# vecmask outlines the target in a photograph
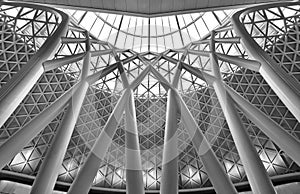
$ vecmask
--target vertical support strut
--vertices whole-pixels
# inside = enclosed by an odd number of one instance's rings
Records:
[[[43,74],[44,70],[42,63],[49,58],[53,56],[54,52],[60,43],[60,39],[66,32],[68,28],[69,18],[65,13],[55,10],[62,16],[62,20],[58,27],[52,36],[48,37],[41,48],[33,55],[24,67],[7,83],[0,89],[0,128],[26,96],[31,89],[36,83],[42,74]]]
[[[238,113],[234,106],[233,100],[227,93],[223,85],[223,82],[219,67],[217,55],[216,57],[215,52],[215,45],[214,41],[215,33],[216,32],[212,31],[211,42],[211,48],[210,61],[212,68],[212,72],[216,79],[212,85],[215,91],[220,104],[227,122],[234,141],[240,157],[244,166],[250,185],[254,193],[261,194],[276,194],[275,190],[261,160],[260,159],[249,137],[244,126],[243,125]]]
[[[52,194],[53,190],[59,171],[60,165],[62,164],[63,160],[65,154],[75,126],[77,119],[79,115],[82,104],[89,86],[85,79],[88,75],[91,56],[90,50],[88,51],[84,59],[83,63],[81,79],[79,89],[75,92],[70,101],[68,108],[60,126],[56,134],[51,146],[47,152],[46,156],[39,170],[31,191],[31,194],[38,194],[42,193],[47,194]]]
[[[144,187],[142,169],[140,152],[139,143],[138,133],[136,119],[136,114],[134,100],[133,92],[131,89],[130,93],[129,102],[125,108],[126,127],[125,134],[125,140],[126,148],[125,152],[126,158],[126,188],[127,194],[145,194]]]
[[[72,184],[67,194],[87,194],[92,184],[93,180],[97,173],[100,165],[105,156],[106,153],[111,143],[116,130],[117,130],[118,124],[123,114],[125,106],[128,101],[128,98],[130,94],[129,90],[125,90],[119,100],[102,131],[100,135],[96,141],[84,164],[81,168],[78,174]]]
[[[162,165],[162,173],[160,189],[160,194],[178,194],[178,162],[177,139],[177,131],[178,125],[177,121],[178,115],[178,107],[176,101],[175,91],[173,89],[169,89],[168,94],[168,99],[166,115],[165,137],[164,138],[163,158]]]

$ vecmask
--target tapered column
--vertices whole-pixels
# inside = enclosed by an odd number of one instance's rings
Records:
[[[85,79],[88,75],[90,60],[91,56],[90,52],[87,52],[83,62],[82,72],[80,84],[79,88],[74,94],[71,99],[67,110],[59,128],[52,143],[40,168],[37,176],[32,187],[31,194],[41,194],[39,193],[48,194],[52,194],[53,190],[59,171],[61,165],[68,146],[70,140],[83,102],[87,91],[89,86]]]
[[[180,114],[181,119],[184,124],[186,129],[199,156],[202,162],[205,167],[207,173],[214,188],[218,194],[237,194],[237,192],[229,178],[224,169],[219,162],[214,153],[209,143],[202,132],[197,123],[190,112],[185,103],[177,91],[173,90],[172,96],[176,102],[177,107]],[[176,72],[173,78],[172,84],[174,88],[177,88],[178,86],[180,76],[182,67],[188,67],[183,63],[178,62]],[[163,76],[157,76],[161,83],[167,82]],[[207,75],[210,81],[214,80],[213,76]],[[200,72],[195,75],[200,77],[202,80],[202,73]],[[187,71],[194,71],[190,67]],[[181,60],[185,59],[183,54],[183,56]]]
[[[109,147],[111,143],[119,122],[123,114],[125,106],[128,101],[130,93],[129,90],[125,90],[122,95],[114,109],[96,142],[95,143],[89,155],[72,184],[70,190],[69,188],[68,194],[87,194],[92,184],[93,180],[97,173],[102,160],[103,160]]]
[[[63,12],[57,11],[62,17],[62,21],[59,26],[53,34],[53,35],[47,38],[43,45],[30,59],[24,67],[10,80],[0,89],[0,128],[22,101],[31,89],[36,83],[42,74],[43,74],[44,70],[42,63],[49,58],[53,56],[55,50],[60,44],[60,39],[66,32],[68,28],[69,19],[67,15]]]
[[[224,87],[217,56],[215,55],[214,32],[213,30],[211,40],[211,50],[213,51],[210,55],[210,62],[212,66],[212,72],[216,79],[212,84],[216,93],[226,120],[228,124],[229,128],[237,149],[245,170],[248,179],[253,192],[256,194],[276,194],[275,190],[268,176],[263,164],[258,155],[248,135],[234,106],[233,100],[231,98],[227,93]]]
[[[253,193],[258,194],[274,194],[276,193],[268,175],[264,166],[258,154],[249,137],[248,133],[247,133],[235,108],[232,98],[227,94],[225,89],[220,81],[216,81],[213,85],[217,95],[227,122],[232,136],[245,170],[248,179],[253,192]]]
[[[162,173],[160,189],[160,194],[178,194],[178,162],[177,139],[177,129],[178,125],[177,123],[178,111],[178,107],[176,102],[174,90],[169,89],[168,94],[168,99],[166,115],[166,122],[163,153],[162,169]]]
[[[133,93],[134,92],[130,91],[130,95],[129,102],[125,108],[126,124],[125,137],[126,151],[125,149],[126,161],[126,188],[127,194],[145,194],[144,187],[142,169],[140,152],[139,143],[138,132],[136,120],[136,113],[134,103],[134,98]]]
[[[257,126],[276,144],[299,165],[300,165],[300,156],[299,152],[300,148],[300,141],[287,132],[287,131],[274,121],[267,116],[261,111],[244,98],[231,88],[230,87],[226,85],[226,89],[236,103],[247,117],[248,118]]]
[[[78,89],[79,84],[76,84],[64,94],[38,115],[24,126],[24,127],[20,129],[7,140],[0,146],[0,168],[2,168],[18,153],[43,129],[61,112],[72,96],[74,92]]]
[[[179,94],[177,93],[178,104],[180,104],[180,111],[181,119],[189,135],[192,140],[193,146],[195,147],[198,154],[205,168],[209,178],[217,194],[237,194],[237,192],[229,178],[214,153],[209,143],[202,132],[197,123],[194,119],[188,108]]]
[[[52,194],[53,190],[58,174],[61,165],[63,161],[64,156],[75,126],[80,110],[82,104],[87,90],[89,86],[87,82],[82,83],[79,89],[73,96],[70,100],[69,106],[66,112],[62,122],[49,149],[40,169],[32,187],[31,194],[41,194],[39,193],[48,194]]]

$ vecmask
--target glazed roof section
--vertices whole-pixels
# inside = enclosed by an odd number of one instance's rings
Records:
[[[131,49],[139,53],[148,51],[155,52],[162,52],[168,49],[177,49],[185,46],[192,42],[200,39],[204,37],[212,30],[224,23],[233,12],[232,10],[212,11],[187,14],[174,15],[170,16],[154,17],[150,18],[116,14],[109,14],[105,13],[79,10],[69,9],[62,9],[71,16],[76,24],[87,30],[99,40],[110,42],[113,45],[121,49]]]

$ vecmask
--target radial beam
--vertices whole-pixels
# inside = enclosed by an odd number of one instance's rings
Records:
[[[0,153],[1,157],[0,162],[0,168],[2,168],[18,153],[43,129],[61,112],[72,96],[75,91],[79,88],[79,84],[76,84],[64,94],[44,110],[40,113],[22,128],[15,133],[7,140],[0,146]]]
[[[160,188],[160,194],[178,194],[178,160],[177,139],[177,135],[178,121],[177,123],[178,115],[178,108],[175,97],[175,91],[169,88],[168,94],[168,98],[166,116],[166,121],[165,132],[163,152],[162,169],[162,174]]]
[[[105,76],[112,72],[116,69],[118,68],[118,63],[115,63],[110,65],[104,69],[93,74],[88,76],[86,79],[87,81],[90,85],[94,83]]]
[[[46,40],[40,49],[34,54],[23,68],[11,79],[0,89],[0,128],[22,101],[31,89],[36,83],[44,71],[43,65],[42,63],[47,59],[52,57],[56,49],[60,44],[60,39],[66,32],[68,28],[69,18],[66,14],[60,11],[57,11],[62,18],[62,20],[55,32],[49,37]]]
[[[44,71],[47,72],[47,71],[55,69],[64,65],[70,64],[71,63],[76,62],[82,59],[85,55],[85,53],[79,53],[77,54],[68,56],[64,56],[66,57],[50,60],[48,60],[43,63]]]
[[[226,55],[226,54],[217,53],[215,54],[219,57],[217,58],[226,62],[234,64],[238,66],[252,70],[258,72],[261,66],[261,65],[258,61],[254,60],[246,59],[235,56]]]
[[[62,163],[70,140],[78,117],[80,112],[81,107],[88,89],[89,85],[85,80],[89,73],[89,67],[90,63],[91,55],[90,51],[88,51],[84,59],[83,64],[80,85],[78,89],[74,94],[71,99],[67,110],[53,141],[50,147],[47,152],[46,156],[38,172],[38,174],[34,182],[32,187],[31,194],[41,194],[39,193],[48,194],[52,194],[55,183],[59,172],[60,166]]]
[[[257,126],[277,145],[288,155],[299,165],[300,165],[300,156],[299,152],[300,148],[300,141],[287,132],[287,131],[274,121],[271,119],[256,107],[249,102],[231,88],[229,86],[225,85],[225,87],[227,91],[231,96],[236,103],[241,109],[246,116]]]
[[[139,142],[137,125],[135,105],[134,100],[133,92],[131,89],[130,94],[129,101],[126,106],[125,109],[126,130],[125,131],[125,143],[126,147],[125,151],[126,161],[126,188],[127,194],[145,194],[144,187],[141,160]]]
[[[216,78],[212,75],[209,74],[205,72],[202,72],[198,69],[190,65],[184,64],[182,64],[183,68],[190,73],[194,75],[200,79],[207,82],[209,84],[213,83],[214,82]]]
[[[197,55],[198,56],[209,57],[210,52],[208,51],[196,50],[188,49],[188,54]]]
[[[75,179],[72,184],[67,194],[87,194],[98,171],[98,169],[105,156],[108,149],[111,143],[116,130],[117,130],[118,124],[123,114],[125,107],[130,95],[130,90],[126,89],[123,93],[115,107],[106,124],[100,135],[96,141],[87,158],[85,163],[84,163]]]

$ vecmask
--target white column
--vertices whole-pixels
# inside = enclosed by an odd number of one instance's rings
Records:
[[[212,52],[210,55],[210,63],[212,67],[212,73],[216,80],[212,84],[217,96],[219,101],[226,120],[228,124],[229,128],[237,149],[245,170],[248,179],[253,192],[257,194],[277,194],[266,171],[262,162],[259,157],[245,128],[242,122],[231,98],[227,93],[223,85],[223,82],[218,61],[218,58],[215,53],[215,33],[216,32],[212,31],[211,41],[211,45],[210,45]]]
[[[136,111],[135,109],[133,92],[131,89],[130,93],[129,102],[128,102],[126,107],[125,108],[126,128],[125,133],[125,140],[126,148],[125,152],[126,158],[126,188],[127,194],[145,194],[144,187],[142,169],[140,151],[138,135],[138,132],[136,120]]]
[[[227,122],[232,136],[234,141],[240,157],[248,179],[253,192],[257,194],[275,194],[276,192],[273,186],[264,166],[255,148],[252,143],[252,142],[241,121],[240,117],[235,108],[232,98],[227,94],[225,89],[220,81],[216,81],[213,85]]]
[[[165,129],[164,146],[163,151],[162,170],[162,174],[160,188],[160,194],[178,194],[178,161],[177,138],[177,130],[178,126],[177,122],[178,114],[178,108],[175,97],[175,91],[169,88],[168,95],[168,99],[166,115],[166,124]]]
[[[88,89],[89,85],[84,79],[88,76],[91,54],[92,53],[87,52],[83,62],[82,72],[80,84],[79,89],[75,92],[70,100],[68,108],[53,141],[50,148],[48,150],[45,158],[40,168],[37,176],[34,182],[32,187],[31,194],[41,194],[39,193],[48,194],[52,194],[59,171],[61,165],[67,149],[70,140],[80,112],[81,107]]]

